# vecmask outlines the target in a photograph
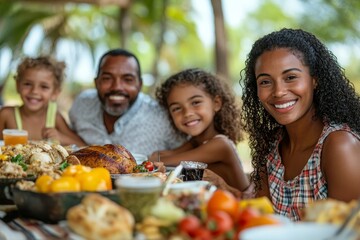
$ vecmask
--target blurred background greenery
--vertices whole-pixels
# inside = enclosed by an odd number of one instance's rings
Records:
[[[25,56],[37,56],[43,54],[49,54],[67,63],[66,78],[59,104],[65,117],[74,97],[82,90],[93,86],[93,80],[98,59],[107,49],[120,47],[126,48],[136,53],[141,62],[145,87],[143,91],[152,95],[157,85],[171,74],[189,67],[199,67],[223,76],[233,87],[237,94],[241,96],[240,88],[238,83],[247,53],[255,40],[265,34],[284,27],[299,28],[312,32],[330,48],[338,58],[348,77],[354,84],[357,90],[360,91],[360,59],[359,55],[360,25],[360,0],[254,0],[250,1],[242,0],[89,0],[0,0],[0,98],[3,105],[20,104],[14,85],[13,75],[19,61]],[[238,146],[242,154],[247,160],[249,153],[246,141]]]

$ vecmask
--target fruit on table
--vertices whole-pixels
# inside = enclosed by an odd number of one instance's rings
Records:
[[[80,165],[71,165],[65,169],[62,175],[59,179],[54,180],[51,176],[45,175],[38,177],[35,183],[36,189],[39,192],[45,193],[52,192],[66,192],[89,191],[106,191],[112,189],[111,177],[110,173],[107,169],[103,168],[96,168],[92,169],[86,166]]]
[[[257,198],[242,200],[239,203],[239,205],[240,209],[244,209],[248,207],[250,207],[254,209],[257,209],[260,213],[267,214],[273,214],[274,212],[272,204],[268,198],[266,197],[261,197]]]
[[[70,176],[75,177],[75,176],[84,172],[90,172],[92,169],[90,167],[82,165],[70,165],[63,171],[62,176]]]
[[[264,225],[275,224],[282,224],[273,214],[273,209],[270,201],[266,198],[259,198],[239,201],[236,197],[226,190],[216,190],[206,204],[206,213],[202,216],[187,216],[179,221],[177,228],[179,233],[191,239],[237,239],[241,231],[248,228]]]
[[[54,180],[53,177],[52,177],[48,175],[42,175],[36,179],[35,184],[37,191],[40,192],[44,193],[49,192],[50,188],[50,185],[53,180]]]
[[[244,226],[253,218],[260,216],[260,212],[256,209],[251,207],[247,207],[241,210],[240,211],[238,216],[237,223],[238,227],[242,228]]]
[[[150,161],[145,161],[141,164],[149,171],[153,171],[154,169],[154,163]]]
[[[193,239],[204,240],[212,240],[215,238],[212,235],[210,230],[205,227],[200,227],[195,230]]]
[[[232,235],[233,225],[233,221],[231,217],[227,212],[221,211],[217,211],[212,213],[212,214],[208,216],[206,223],[207,228],[210,230],[213,236],[228,235]]]
[[[98,178],[101,178],[105,180],[107,188],[107,190],[111,190],[112,188],[112,184],[110,172],[107,169],[99,167],[98,168],[94,168],[90,171],[94,174],[97,175]]]
[[[81,190],[86,191],[104,191],[108,190],[107,184],[105,180],[97,173],[92,171],[89,172],[84,172],[76,175],[75,179],[76,178],[80,185]]]
[[[239,227],[240,231],[241,230],[253,227],[265,225],[274,225],[281,224],[281,222],[273,216],[268,214],[264,214],[262,215],[256,216],[252,218],[248,219],[248,220],[244,225]]]
[[[225,190],[217,189],[213,194],[208,201],[206,210],[208,215],[212,215],[215,212],[219,211],[223,211],[227,213],[234,219],[236,219],[238,214],[239,209],[239,205],[238,201],[234,195],[229,192]]]
[[[189,215],[179,221],[178,227],[178,231],[182,233],[184,233],[190,236],[191,237],[195,237],[196,230],[202,225],[200,219],[193,215]]]
[[[80,183],[73,177],[68,176],[64,176],[52,181],[49,187],[50,192],[76,192],[80,191]]]

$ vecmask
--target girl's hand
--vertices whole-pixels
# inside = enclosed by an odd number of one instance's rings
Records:
[[[166,167],[163,162],[154,162],[154,166],[155,166],[158,172],[162,172],[165,173],[166,171]]]
[[[163,161],[162,163],[161,160],[161,152],[159,151],[155,151],[157,152],[152,153],[150,157],[148,158],[148,162],[149,161],[153,162],[155,167],[157,168],[159,172],[166,172],[166,168]]]
[[[230,192],[235,196],[238,198],[239,198],[242,196],[241,192],[237,189],[227,184],[224,180],[224,179],[214,172],[208,169],[205,169],[203,177],[203,180],[211,182],[214,185],[218,188],[221,189],[226,190]]]
[[[148,157],[148,158],[149,161],[154,162],[158,162],[159,160],[159,156],[161,159],[160,153],[161,152],[157,151],[153,153]]]
[[[61,136],[61,135],[56,128],[44,128],[42,131],[42,138],[46,140],[56,141],[60,142]]]

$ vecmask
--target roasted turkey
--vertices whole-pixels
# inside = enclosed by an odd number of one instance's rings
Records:
[[[71,164],[80,164],[94,168],[97,167],[103,167],[109,170],[110,174],[125,174],[132,173],[135,166],[137,165],[135,160],[131,153],[124,147],[121,145],[107,144],[102,146],[98,145],[95,145],[83,148],[70,154],[67,158],[67,161]]]

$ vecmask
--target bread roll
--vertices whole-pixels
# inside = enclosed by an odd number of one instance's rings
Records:
[[[77,159],[80,163],[80,164],[88,166],[93,168],[98,167],[103,167],[109,170],[110,174],[125,174],[132,173],[135,166],[137,165],[135,160],[131,153],[124,147],[120,145],[111,144],[107,144],[103,146],[95,145],[83,148],[70,154],[67,158],[68,162],[74,163]]]
[[[80,204],[69,209],[66,216],[69,227],[76,233],[89,240],[109,240],[113,239],[120,240],[122,239],[127,240],[133,239],[133,230],[135,222],[133,215],[125,208],[124,208],[112,201],[98,194],[89,194],[84,198]]]

